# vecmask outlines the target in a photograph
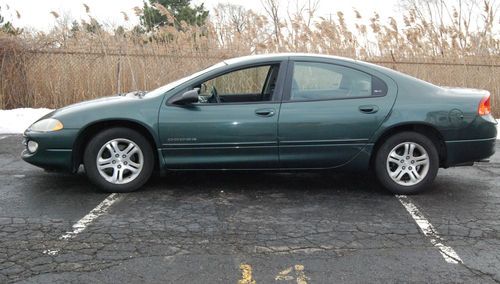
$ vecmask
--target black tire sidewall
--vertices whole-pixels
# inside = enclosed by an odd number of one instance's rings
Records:
[[[401,132],[390,137],[381,145],[376,154],[375,163],[375,173],[380,183],[388,190],[396,194],[416,194],[428,188],[434,180],[437,174],[439,167],[439,155],[433,141],[424,135],[416,132]],[[400,185],[393,181],[386,169],[387,158],[391,150],[396,146],[405,142],[413,142],[419,144],[426,150],[429,157],[429,169],[425,178],[417,184],[412,186],[406,186]]]
[[[85,149],[83,159],[86,173],[89,179],[102,190],[109,192],[130,192],[138,189],[148,181],[154,168],[154,154],[151,146],[147,139],[137,131],[127,128],[118,127],[116,128],[111,128],[98,133],[95,137],[90,140]],[[123,138],[133,141],[142,151],[144,159],[144,164],[140,174],[131,182],[124,184],[113,184],[105,180],[100,174],[97,168],[96,161],[98,153],[102,146],[109,141],[118,138]]]

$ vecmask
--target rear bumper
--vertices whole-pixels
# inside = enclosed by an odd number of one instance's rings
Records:
[[[445,165],[446,167],[450,167],[474,162],[486,159],[492,156],[495,152],[496,137],[492,137],[494,138],[482,139],[468,140],[446,141],[447,157]]]

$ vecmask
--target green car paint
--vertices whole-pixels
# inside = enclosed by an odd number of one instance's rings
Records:
[[[312,59],[308,57],[296,57],[294,61],[299,62],[316,62],[336,64],[362,71],[382,79],[388,86],[388,92],[383,96],[372,96],[364,98],[360,98],[296,102],[290,101],[284,102],[281,107],[279,128],[280,134],[280,163],[282,168],[332,168],[341,167],[356,157],[365,147],[373,145],[371,141],[372,136],[389,114],[397,96],[397,85],[388,77],[382,73],[372,70],[351,62],[339,62],[335,60],[326,60],[322,58]],[[363,113],[359,108],[372,106],[377,108],[376,113]]]
[[[435,132],[440,141],[441,167],[447,167],[481,160],[493,155],[496,138],[496,122],[490,115],[478,116],[478,104],[487,93],[479,90],[442,88],[390,69],[359,61],[331,56],[296,54],[261,55],[228,60],[216,66],[142,96],[132,94],[104,98],[80,103],[59,109],[46,116],[57,119],[65,125],[62,130],[50,132],[38,132],[27,129],[25,133],[25,141],[34,140],[40,145],[35,153],[23,150],[22,159],[41,168],[76,171],[81,163],[85,145],[98,131],[115,126],[132,127],[147,137],[157,154],[157,165],[160,170],[267,169],[328,169],[337,168],[359,170],[367,169],[379,142],[385,139],[392,133],[405,129],[424,129]],[[385,95],[368,97],[309,101],[290,101],[293,67],[298,62],[311,62],[326,63],[351,68],[378,78],[388,87]],[[272,101],[239,103],[175,105],[172,100],[211,78],[235,70],[272,63],[280,66]]]
[[[159,135],[162,148],[162,155],[165,161],[165,169],[226,169],[279,168],[278,135],[278,114],[281,102],[276,100],[254,103],[230,104],[199,104],[184,106],[172,105],[168,99],[161,106],[159,112]],[[285,77],[287,61],[281,60],[267,60],[266,64],[280,64],[280,72],[277,79],[277,91],[274,98],[279,97]],[[206,74],[192,81],[181,89],[180,93],[193,88],[214,75]],[[222,73],[254,65],[254,63],[244,64],[235,64]],[[260,116],[256,114],[260,111],[269,111],[270,116]],[[178,139],[185,139],[183,142]]]

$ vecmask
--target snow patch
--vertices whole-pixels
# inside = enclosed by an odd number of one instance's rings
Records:
[[[31,108],[17,108],[19,109],[5,110],[0,110],[0,134],[15,134],[22,133],[34,122],[43,116],[53,110],[50,109],[42,108],[35,109]]]

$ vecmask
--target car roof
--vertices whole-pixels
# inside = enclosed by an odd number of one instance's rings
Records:
[[[344,57],[328,55],[321,54],[303,53],[273,53],[269,54],[261,54],[245,56],[228,59],[223,61],[228,65],[244,63],[248,63],[265,61],[270,60],[280,60],[302,58],[306,57],[311,58],[328,59],[332,59],[350,62],[354,63],[359,61],[353,59]]]
[[[335,60],[339,62],[351,63],[368,68],[373,71],[377,71],[387,76],[396,81],[400,80],[409,81],[430,87],[436,88],[437,86],[425,81],[416,78],[392,69],[372,63],[367,62],[344,57],[321,54],[305,53],[273,53],[269,54],[259,54],[233,58],[223,61],[227,66],[236,65],[257,64],[269,61],[294,60],[302,60],[305,58],[309,58],[331,60]]]

